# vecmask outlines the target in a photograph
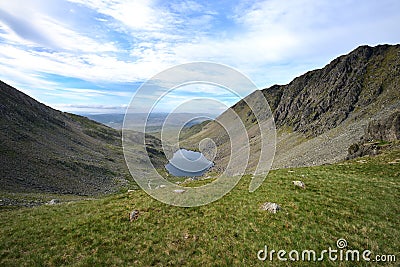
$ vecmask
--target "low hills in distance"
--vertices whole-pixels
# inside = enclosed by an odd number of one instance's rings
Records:
[[[129,124],[131,129],[137,131],[143,131],[143,127],[146,123],[146,133],[152,133],[159,132],[163,128],[163,124],[166,120],[170,113],[151,113],[150,116],[145,113],[135,113],[129,116],[130,121]],[[188,127],[196,125],[206,120],[213,119],[218,116],[214,114],[192,113],[174,113],[174,120],[168,120],[169,125],[167,126],[174,128],[181,127],[181,125],[185,125],[185,127]],[[125,114],[81,114],[90,119],[98,122],[118,130],[122,130]]]

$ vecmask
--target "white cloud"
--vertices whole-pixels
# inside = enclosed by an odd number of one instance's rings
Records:
[[[68,0],[68,1],[81,4],[95,10],[99,13],[109,16],[119,21],[124,25],[132,29],[149,30],[158,30],[163,28],[165,20],[168,18],[168,14],[164,13],[161,11],[157,11],[153,0],[115,0],[111,1],[107,0]]]
[[[114,96],[127,97],[131,97],[133,92],[115,91],[116,90],[110,91],[100,90],[81,88],[62,88],[61,92],[78,93],[86,97],[90,97],[107,96]]]
[[[188,1],[175,2],[171,3],[171,8],[174,12],[185,13],[196,12],[200,12],[204,10],[204,7],[200,4],[198,2],[192,1]]]
[[[153,75],[155,70],[160,70],[165,67],[162,63],[156,66],[149,62],[130,62],[119,60],[112,56],[91,54],[79,55],[63,52],[47,52],[29,51],[9,45],[0,45],[0,57],[3,65],[15,66],[21,71],[28,73],[36,72],[51,73],[68,77],[80,78],[85,80],[92,81],[124,82],[131,81],[143,80]]]
[[[292,59],[314,55],[319,58],[324,51],[330,53],[337,53],[337,47],[344,52],[342,48],[351,49],[364,43],[387,42],[390,38],[379,36],[383,32],[388,36],[395,36],[390,31],[400,23],[400,17],[396,11],[400,6],[399,2],[391,0],[381,1],[365,1],[361,3],[357,1],[323,1],[301,0],[271,0],[267,1],[257,1],[246,10],[238,10],[234,17],[237,22],[248,29],[248,35],[253,37],[249,41],[260,40],[267,49],[271,47],[268,43],[282,44],[282,49],[276,52],[280,52],[277,58]]]
[[[56,83],[46,79],[44,79],[39,75],[32,73],[25,73],[18,69],[12,67],[14,66],[8,66],[0,63],[0,72],[2,76],[1,80],[6,83],[17,87],[21,89],[27,93],[31,90],[26,90],[27,87],[36,88],[42,90],[54,90],[58,87]]]
[[[117,113],[124,113],[127,107],[127,105],[111,105],[91,104],[53,104],[52,106],[53,108],[67,112],[71,112],[81,114],[98,114]]]
[[[29,46],[33,46],[35,43],[29,40],[22,38],[17,34],[9,27],[5,24],[2,24],[0,20],[0,38],[7,40],[9,43],[18,44],[29,47]]]
[[[57,104],[57,107],[71,108],[90,109],[122,109],[127,107],[127,105],[107,105],[91,104],[93,105],[87,104]]]
[[[199,83],[195,83],[193,84],[189,84],[176,88],[172,91],[174,95],[191,93],[208,95],[217,96],[226,96],[226,95],[238,97],[234,94],[232,92],[222,87],[212,84]]]
[[[63,25],[59,22],[48,16],[41,16],[37,23],[40,24],[42,33],[49,37],[52,43],[56,45],[57,49],[66,50],[86,52],[95,52],[99,53],[106,52],[116,52],[118,51],[112,42],[106,42],[106,43],[89,38],[80,34],[75,31],[70,29],[65,25]]]
[[[68,50],[74,52],[116,52],[117,49],[112,42],[104,42],[104,40],[96,40],[85,35],[79,32],[81,29],[72,28],[59,20],[53,15],[44,13],[46,10],[40,4],[36,9],[32,2],[42,3],[39,1],[33,1],[24,6],[23,10],[15,5],[15,1],[8,1],[0,4],[0,14],[3,14],[3,19],[0,19],[0,27],[5,30],[0,36],[12,44],[19,45],[40,46],[57,50]]]

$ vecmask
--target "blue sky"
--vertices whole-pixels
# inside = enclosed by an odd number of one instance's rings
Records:
[[[346,0],[340,1],[311,0],[221,1],[83,0],[0,0],[0,79],[14,86],[38,100],[57,109],[78,113],[114,113],[123,112],[137,89],[143,82],[165,69],[179,64],[197,61],[206,61],[224,64],[234,67],[254,81],[258,88],[264,88],[274,84],[284,84],[307,71],[322,67],[338,56],[349,52],[360,45],[394,44],[400,42],[400,1],[395,0],[365,1]],[[234,104],[238,99],[215,88],[195,93],[192,87],[188,92],[180,92],[179,98],[189,98],[199,94],[219,100],[226,105]],[[165,100],[165,112],[177,103]],[[242,94],[251,93],[244,88]],[[210,108],[210,113],[219,112]]]

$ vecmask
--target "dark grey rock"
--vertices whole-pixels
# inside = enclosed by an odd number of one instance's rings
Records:
[[[373,156],[379,154],[381,150],[387,148],[391,144],[385,144],[385,142],[389,143],[395,141],[400,140],[400,110],[395,110],[394,112],[387,116],[378,120],[374,120],[370,122],[365,130],[364,136],[361,137],[359,142],[352,144],[348,149],[348,154],[346,159],[351,159],[368,155]]]
[[[379,120],[375,120],[369,123],[365,133],[364,140],[378,140],[393,141],[400,140],[400,110],[397,110],[387,117]]]
[[[129,218],[129,220],[132,221],[136,220],[137,219],[138,219],[139,214],[139,210],[134,210],[130,213]]]

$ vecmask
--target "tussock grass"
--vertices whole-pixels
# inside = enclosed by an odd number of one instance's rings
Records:
[[[271,172],[261,187],[253,193],[248,192],[249,177],[244,177],[232,191],[220,200],[209,205],[195,208],[182,208],[169,206],[154,200],[141,190],[118,194],[99,199],[7,211],[0,212],[0,266],[58,266],[63,265],[86,266],[163,266],[167,265],[210,266],[255,266],[267,264],[273,266],[310,266],[310,262],[279,262],[276,257],[274,262],[262,262],[257,259],[257,252],[266,245],[270,249],[299,250],[312,249],[318,252],[329,247],[336,248],[336,239],[345,238],[350,249],[371,250],[374,254],[395,254],[398,264],[400,243],[399,234],[400,208],[398,204],[400,197],[400,164],[387,164],[400,158],[400,151],[393,151],[383,155],[359,159],[338,164],[307,168],[283,169]],[[260,205],[267,201],[278,203],[283,208],[276,215],[259,210]],[[336,263],[326,260],[322,266],[366,266],[365,262],[342,262]],[[134,209],[140,210],[139,219],[129,223],[129,212]],[[307,185],[305,190],[294,187],[291,180],[302,180]]]

